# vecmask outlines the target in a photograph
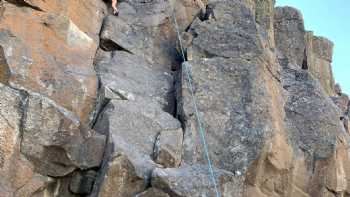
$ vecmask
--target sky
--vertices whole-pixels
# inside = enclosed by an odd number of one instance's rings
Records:
[[[350,94],[350,0],[280,0],[276,0],[276,6],[291,6],[301,10],[304,18],[305,28],[314,32],[314,35],[326,37],[334,43],[333,64],[332,62],[333,72],[336,82],[340,84],[344,93]]]

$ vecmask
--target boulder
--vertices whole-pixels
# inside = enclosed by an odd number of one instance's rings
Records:
[[[145,190],[147,186],[145,180],[136,173],[135,165],[129,160],[127,156],[123,155],[116,155],[109,164],[108,170],[106,174],[100,190],[99,197],[121,197],[132,196]]]
[[[167,192],[171,196],[195,197],[208,196],[216,196],[215,188],[212,183],[209,174],[207,166],[196,165],[194,166],[189,166],[178,168],[170,168],[164,169],[158,168],[153,171],[152,176],[152,186]],[[214,169],[215,176],[217,181],[220,196],[227,197],[231,197],[236,195],[240,192],[236,189],[235,181],[236,177],[232,173],[222,170]]]
[[[149,183],[150,177],[153,169],[159,166],[152,159],[156,139],[159,133],[168,132],[182,132],[180,123],[169,114],[163,111],[157,103],[148,102],[147,100],[134,101],[124,100],[111,100],[104,109],[96,123],[95,127],[96,131],[101,133],[109,130],[109,137],[113,147],[111,155],[114,159],[107,161],[109,166],[106,172],[107,177],[102,184],[100,196],[110,196],[117,193],[121,196],[131,196],[144,191]]]
[[[123,141],[134,150],[149,156],[153,154],[154,143],[158,134],[163,131],[173,131],[175,132],[181,128],[180,122],[164,111],[155,103],[149,102],[139,102],[123,100],[112,100],[106,107],[104,112],[101,115],[96,125],[95,129],[99,132],[105,130],[109,130],[113,141],[115,137],[119,141]],[[123,144],[114,144],[117,148]]]
[[[23,138],[21,144],[21,152],[27,156],[35,165],[36,168],[41,174],[53,176],[64,176],[71,172],[77,167],[85,169],[99,166],[103,155],[105,140],[105,136],[97,136],[94,132],[82,126],[77,116],[63,108],[53,101],[41,95],[34,93],[30,93],[27,99],[23,127]]]
[[[155,160],[155,162],[162,165],[167,168],[175,167],[179,166],[181,162],[182,148],[183,138],[183,134],[182,129],[177,129],[179,130],[171,131],[163,131],[158,135],[155,143],[153,156]]]

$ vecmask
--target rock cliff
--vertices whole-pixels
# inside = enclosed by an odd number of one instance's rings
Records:
[[[200,10],[192,0],[126,0],[119,2],[119,17],[113,16],[109,3],[101,0],[0,0],[0,197],[191,197],[216,196],[215,188],[210,175],[198,119],[202,122],[209,155],[219,195],[225,197],[350,197],[350,160],[348,147],[350,142],[350,107],[349,98],[334,81],[331,68],[333,43],[325,38],[316,36],[310,31],[305,30],[302,14],[293,7],[275,7],[275,0],[203,0],[214,13],[207,20],[199,15]],[[185,69],[181,53],[180,40],[187,60]],[[175,26],[179,29],[179,42]]]

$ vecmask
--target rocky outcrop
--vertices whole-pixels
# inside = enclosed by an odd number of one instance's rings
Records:
[[[306,32],[306,44],[307,42],[306,51],[306,59],[303,66],[310,70],[310,72],[314,77],[318,79],[325,91],[330,95],[335,95],[334,85],[335,87],[331,64],[332,62],[333,47],[333,43],[327,39],[322,37],[314,36],[312,32]]]
[[[259,18],[252,12],[249,18],[249,6],[236,2],[217,2],[215,7],[216,21],[193,22],[189,31],[194,37],[192,44],[189,48],[193,54],[189,63],[190,77],[194,85],[194,93],[198,103],[199,114],[204,123],[210,156],[215,166],[243,176],[240,180],[236,178],[236,183],[246,184],[246,189],[240,193],[236,192],[235,196],[326,196],[333,192],[345,195],[347,186],[343,184],[347,173],[343,166],[348,157],[347,152],[336,158],[336,154],[342,149],[343,143],[337,139],[348,141],[348,137],[339,119],[341,114],[330,98],[333,93],[333,83],[325,83],[321,80],[330,81],[333,77],[325,72],[318,75],[314,71],[326,66],[330,70],[331,43],[323,46],[315,36],[313,53],[317,54],[317,58],[328,60],[327,65],[320,65],[318,60],[310,61],[309,43],[305,39],[307,34],[304,28],[302,16],[299,11],[288,7],[276,8],[274,18],[274,32],[277,62],[273,55],[267,55],[268,39],[261,38],[262,32],[253,22]],[[182,67],[182,85],[179,91],[180,99],[179,114],[185,125],[184,152],[183,161],[190,164],[205,163],[195,118],[191,101],[191,94],[188,87],[187,71]],[[239,34],[250,40],[244,41],[232,39],[236,34],[231,29],[245,31]],[[235,15],[235,26],[227,30],[218,27],[230,27],[227,17]],[[232,40],[233,42],[220,42],[220,40]],[[232,9],[240,6],[239,10]],[[329,164],[326,160],[332,160]],[[334,171],[338,172],[330,176]]]
[[[28,90],[39,93],[53,100],[61,106],[74,113],[86,123],[89,118],[89,114],[93,109],[96,96],[97,80],[92,65],[94,56],[99,43],[98,35],[100,28],[103,15],[104,6],[102,2],[98,1],[70,2],[62,2],[56,1],[48,2],[36,1],[32,5],[39,8],[44,11],[39,11],[29,6],[17,7],[17,2],[28,2],[26,1],[4,1],[0,27],[1,31],[0,42],[4,52],[7,65],[7,75],[2,82],[18,89]]]
[[[115,195],[119,196],[148,195],[149,191],[142,194],[150,184],[152,171],[162,165],[166,167],[178,167],[181,161],[182,138],[183,134],[180,122],[171,115],[175,112],[174,77],[172,70],[177,64],[176,43],[176,35],[172,25],[171,16],[171,7],[168,1],[157,1],[146,4],[131,2],[122,2],[120,6],[123,10],[120,17],[109,16],[105,18],[101,34],[101,48],[96,59],[96,70],[101,82],[101,94],[108,102],[101,113],[94,127],[97,132],[107,134],[113,147],[110,160],[107,165],[105,173],[108,177],[101,181],[100,195],[105,196]],[[145,9],[141,6],[146,6],[150,9]]]
[[[0,136],[0,149],[1,167],[0,190],[1,196],[29,196],[53,193],[55,187],[57,191],[61,190],[60,177],[67,175],[76,169],[85,169],[98,167],[101,161],[105,143],[105,136],[97,135],[89,128],[94,112],[94,108],[97,98],[97,79],[93,65],[93,61],[99,42],[99,33],[105,11],[105,6],[103,2],[95,1],[74,2],[52,1],[48,2],[38,1],[1,1],[0,32],[1,70],[0,74],[1,90],[1,106],[2,114]]]
[[[199,17],[199,9],[193,0],[153,0],[145,1],[127,0],[119,2],[119,17],[114,16],[103,1],[69,1],[7,0],[0,3],[0,197],[77,197],[81,196],[122,197],[190,197],[213,196],[238,197],[324,197],[349,196],[350,160],[348,150],[350,127],[350,99],[334,82],[332,71],[332,42],[305,30],[302,14],[292,7],[274,7],[275,0],[215,0],[203,1],[213,12],[213,16],[206,19]],[[186,61],[183,60],[173,16],[177,23]],[[208,165],[208,158],[212,166],[212,175]]]

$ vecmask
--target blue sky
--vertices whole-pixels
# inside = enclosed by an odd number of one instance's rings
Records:
[[[276,6],[283,6],[287,5],[300,9],[303,15],[306,29],[313,31],[315,35],[327,37],[334,42],[333,67],[333,72],[335,79],[341,86],[344,93],[350,94],[350,0],[330,0],[332,1],[324,0],[276,0]]]

